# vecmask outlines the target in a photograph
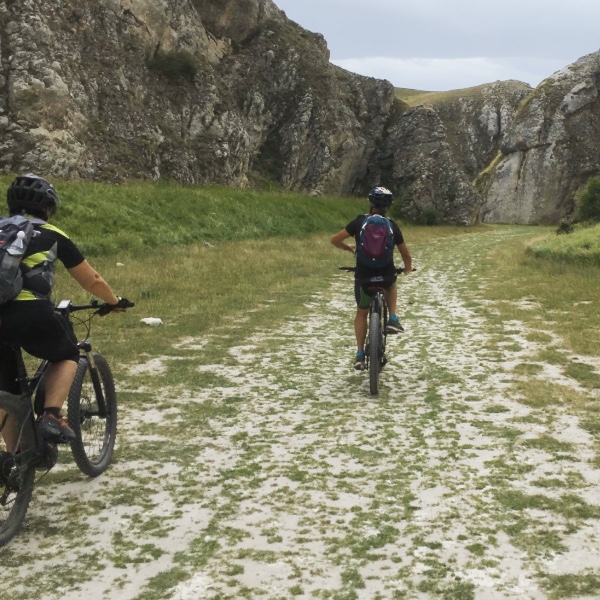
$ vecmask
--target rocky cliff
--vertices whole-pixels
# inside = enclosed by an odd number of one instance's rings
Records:
[[[0,126],[2,133],[0,168],[4,171],[32,170],[70,178],[170,178],[183,182],[215,182],[244,186],[252,174],[280,180],[286,187],[315,192],[347,192],[366,165],[384,131],[395,97],[390,83],[356,76],[331,66],[325,39],[290,22],[270,0],[60,0],[50,3],[40,0],[19,0],[0,4]]]
[[[471,224],[477,221],[483,199],[471,183],[497,154],[511,127],[516,110],[520,103],[532,90],[526,83],[508,81],[489,84],[445,94],[424,94],[421,101],[403,114],[388,130],[383,152],[378,156],[378,163],[383,169],[381,176],[397,193],[402,204],[402,214],[411,218],[418,218],[428,211],[436,219],[458,224]]]
[[[482,219],[487,222],[534,224],[551,224],[572,213],[577,192],[583,187],[589,177],[600,173],[600,156],[598,150],[600,131],[600,51],[584,57],[545,80],[523,102],[510,129],[509,134],[501,145],[501,155],[480,189],[485,200],[481,213]]]
[[[450,93],[412,108],[397,98],[391,83],[349,73],[331,64],[325,39],[290,22],[271,0],[3,0],[0,8],[0,172],[31,170],[56,177],[118,181],[130,178],[172,179],[184,183],[212,182],[241,187],[263,180],[276,181],[288,188],[315,194],[365,194],[368,188],[380,182],[395,190],[406,216],[416,217],[431,209],[447,222],[469,224],[482,216],[486,221],[543,222],[559,218],[572,208],[574,193],[589,175],[599,172],[592,139],[584,132],[597,129],[597,58],[583,60],[546,82],[532,94],[528,86],[517,82],[503,82]]]

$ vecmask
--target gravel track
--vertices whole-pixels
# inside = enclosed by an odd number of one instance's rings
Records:
[[[175,357],[153,356],[131,367],[131,379],[122,384],[123,395],[144,397],[144,380],[159,381],[170,368],[185,365],[206,384],[164,389],[159,399],[122,405],[118,460],[104,476],[92,481],[80,476],[68,460],[36,488],[25,530],[0,556],[13,598],[116,599],[170,598],[178,600],[235,598],[430,599],[456,600],[547,599],[558,597],[556,577],[573,574],[592,583],[567,597],[600,598],[600,510],[595,435],[583,426],[583,412],[558,401],[539,407],[523,401],[515,384],[527,380],[553,381],[596,402],[600,395],[566,376],[560,366],[536,362],[533,357],[546,345],[566,353],[554,333],[545,344],[531,341],[531,325],[495,318],[497,306],[478,294],[495,274],[482,272],[476,263],[481,252],[523,232],[511,228],[493,233],[470,234],[418,250],[416,273],[400,281],[400,314],[407,333],[389,339],[388,363],[382,374],[380,396],[369,396],[368,375],[351,370],[353,352],[351,276],[336,274],[324,289],[314,294],[301,316],[267,330],[253,331],[242,344],[228,348],[228,338],[178,340]],[[203,364],[200,353],[205,344],[222,344],[226,358],[218,364]],[[537,316],[535,332],[544,332],[549,318],[531,299],[522,299],[528,314]],[[52,507],[57,526],[44,524],[44,507]],[[525,375],[516,368],[524,363],[537,365],[534,375]],[[597,358],[569,357],[600,370]]]

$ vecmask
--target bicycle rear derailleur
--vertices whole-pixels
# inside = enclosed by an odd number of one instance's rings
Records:
[[[4,506],[10,493],[19,492],[21,480],[20,474],[20,470],[14,454],[2,451],[4,452],[0,452],[0,487],[4,488],[4,491],[0,497],[0,505]]]

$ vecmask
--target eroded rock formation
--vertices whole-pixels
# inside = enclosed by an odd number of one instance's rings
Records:
[[[530,223],[555,221],[572,210],[574,194],[590,175],[600,172],[597,154],[599,57],[594,53],[546,80],[534,93],[520,82],[499,82],[444,95],[430,105],[409,107],[396,98],[391,83],[349,73],[331,64],[325,39],[293,23],[269,0],[6,0],[0,6],[0,172],[33,171],[57,177],[118,181],[131,178],[170,179],[185,183],[219,183],[241,187],[266,179],[312,194],[365,194],[370,186],[381,183],[395,190],[407,216],[416,217],[431,209],[448,222],[467,224],[477,220]]]
[[[535,224],[552,224],[572,213],[577,191],[583,187],[589,177],[600,173],[600,155],[598,151],[600,131],[600,102],[598,91],[600,84],[600,51],[586,56],[543,81],[532,94],[527,97],[518,111],[514,123],[501,147],[502,155],[482,189],[485,200],[481,215],[485,222]]]

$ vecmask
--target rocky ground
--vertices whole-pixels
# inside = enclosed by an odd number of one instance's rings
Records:
[[[347,275],[336,276],[312,297],[301,316],[249,334],[243,344],[230,346],[227,336],[174,341],[172,356],[153,356],[129,366],[130,376],[121,382],[121,418],[116,462],[105,475],[91,481],[80,475],[67,458],[38,485],[23,533],[0,553],[5,588],[12,598],[86,600],[261,598],[504,600],[512,599],[597,598],[600,593],[600,479],[593,428],[584,417],[583,404],[597,402],[600,394],[567,376],[559,363],[540,359],[548,348],[600,371],[599,360],[569,355],[561,339],[546,330],[547,322],[560,316],[544,313],[532,297],[518,301],[528,319],[499,319],[497,304],[483,298],[482,291],[493,276],[475,264],[481,252],[520,232],[510,229],[434,243],[415,254],[418,272],[401,280],[401,316],[407,333],[389,340],[389,362],[382,374],[380,396],[370,396],[367,375],[350,369],[353,350],[351,281]],[[222,359],[210,365],[202,359],[207,344],[222,346]],[[561,400],[560,390],[571,390],[582,404],[573,405]],[[170,384],[173,373],[189,373],[189,385]],[[539,385],[541,398],[523,391]]]

